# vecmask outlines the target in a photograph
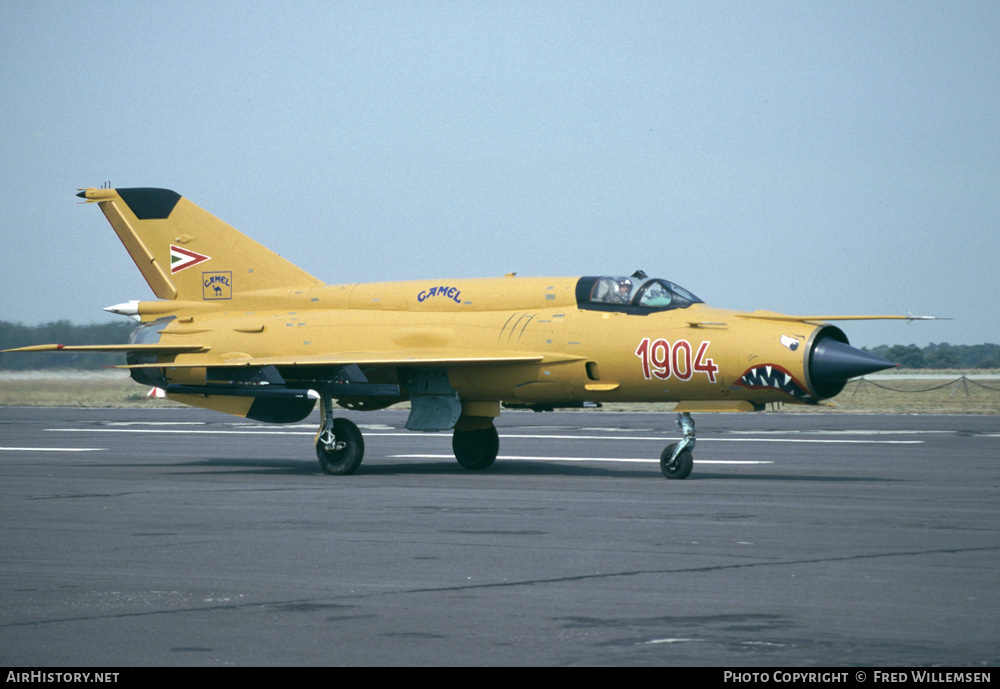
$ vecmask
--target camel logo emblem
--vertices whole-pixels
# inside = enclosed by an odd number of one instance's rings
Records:
[[[205,272],[203,275],[203,300],[227,300],[232,298],[232,272]]]

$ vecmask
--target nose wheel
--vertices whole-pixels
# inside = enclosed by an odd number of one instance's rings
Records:
[[[688,411],[677,414],[677,426],[683,430],[683,439],[678,443],[668,445],[661,454],[660,459],[661,472],[667,479],[684,479],[689,476],[693,468],[693,448],[695,444],[695,424]]]

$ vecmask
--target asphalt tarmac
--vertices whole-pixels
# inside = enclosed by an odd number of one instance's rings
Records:
[[[299,426],[269,426],[200,410],[113,410],[1,408],[0,413],[0,663],[10,666],[445,665],[996,666],[1000,656],[1000,417],[815,414],[698,415],[694,473],[685,481],[665,480],[656,461],[663,446],[679,437],[672,415],[604,412],[539,414],[505,411],[499,421],[501,457],[489,472],[466,472],[451,456],[450,435],[403,431],[405,412],[347,413],[365,432],[366,460],[354,477],[321,474],[312,449],[316,415]]]

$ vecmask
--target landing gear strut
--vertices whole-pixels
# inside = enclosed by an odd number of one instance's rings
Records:
[[[683,430],[683,437],[680,443],[668,445],[661,454],[660,461],[661,471],[667,479],[683,479],[688,477],[693,467],[693,450],[695,443],[695,424],[688,412],[677,413],[677,426]]]
[[[362,463],[364,452],[363,436],[357,426],[346,418],[333,418],[333,401],[329,395],[322,395],[320,407],[322,422],[315,442],[316,453],[322,468],[326,473],[336,475],[349,475],[354,473]]]

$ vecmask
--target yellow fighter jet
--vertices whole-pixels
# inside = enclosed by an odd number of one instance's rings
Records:
[[[664,476],[682,479],[691,473],[695,431],[691,412],[758,411],[768,402],[813,404],[840,393],[848,379],[890,367],[894,364],[849,345],[844,332],[826,321],[868,318],[910,319],[914,316],[792,316],[763,311],[741,312],[710,307],[681,286],[639,271],[628,276],[461,279],[327,285],[174,192],[158,188],[87,189],[77,195],[99,206],[159,300],[124,303],[107,309],[140,321],[126,345],[71,346],[42,345],[10,351],[124,351],[133,380],[162,388],[172,400],[266,422],[291,423],[305,418],[319,400],[322,418],[314,446],[322,468],[329,474],[352,474],[362,462],[365,442],[355,423],[335,416],[336,405],[353,410],[378,410],[406,400],[411,405],[406,427],[415,431],[452,431],[454,455],[464,468],[481,471],[494,463],[500,446],[494,422],[503,406],[541,410],[610,402],[674,402],[683,440],[664,449],[659,460]]]

